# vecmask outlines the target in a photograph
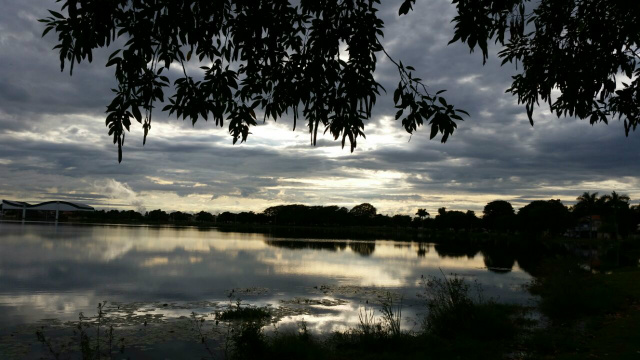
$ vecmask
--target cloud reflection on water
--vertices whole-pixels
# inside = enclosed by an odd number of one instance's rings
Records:
[[[404,242],[380,241],[371,242],[310,240],[274,238],[267,235],[224,232],[214,230],[113,226],[76,226],[0,223],[0,303],[0,319],[18,316],[76,318],[79,311],[94,312],[95,303],[105,300],[126,302],[145,301],[226,301],[227,290],[235,288],[265,287],[270,293],[243,299],[250,302],[277,301],[297,297],[317,298],[327,296],[350,297],[354,307],[364,300],[357,293],[323,294],[313,290],[320,285],[385,288],[412,297],[419,291],[421,275],[439,275],[441,267],[445,273],[456,273],[476,279],[483,284],[488,294],[509,301],[524,301],[528,296],[518,287],[531,278],[512,259],[513,267],[508,273],[498,274],[486,270],[483,253],[476,250],[456,251],[438,246]]]

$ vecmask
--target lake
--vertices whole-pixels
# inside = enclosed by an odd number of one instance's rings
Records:
[[[365,307],[375,310],[380,302],[389,296],[403,307],[403,329],[417,329],[424,311],[423,278],[453,273],[480,284],[485,298],[494,298],[499,301],[524,304],[534,301],[522,286],[532,279],[524,269],[525,260],[497,248],[479,249],[424,243],[381,240],[363,241],[276,237],[259,233],[224,232],[214,229],[126,226],[65,225],[0,222],[0,324],[0,351],[10,351],[7,343],[41,325],[53,326],[78,319],[79,312],[92,317],[99,302],[107,301],[114,316],[119,315],[130,326],[145,322],[163,323],[186,318],[192,313],[209,314],[239,301],[243,304],[272,307],[280,327],[295,326],[302,321],[314,332],[325,333],[357,326],[359,311]]]

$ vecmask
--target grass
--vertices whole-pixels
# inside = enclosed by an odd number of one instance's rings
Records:
[[[604,320],[601,327],[593,332],[593,337],[599,340],[592,343],[586,349],[592,354],[607,354],[609,358],[620,359],[636,359],[640,358],[640,307],[635,306],[632,310],[624,314],[617,314]]]
[[[633,287],[632,279],[637,277],[637,271],[629,272],[625,277],[624,273],[616,272],[609,274],[593,274],[570,262],[559,261],[545,264],[543,274],[534,281],[530,288],[531,293],[541,296],[540,310],[552,320],[560,323],[575,321],[589,317],[605,315],[622,309],[628,306]],[[634,294],[637,299],[640,294]]]
[[[402,307],[402,298],[400,298],[398,302],[394,304],[394,300],[392,294],[389,292],[387,292],[386,297],[382,302],[381,307],[382,318],[382,322],[386,331],[392,336],[397,337],[401,335]]]
[[[432,277],[423,280],[427,301],[428,313],[424,320],[424,328],[429,333],[446,339],[465,338],[484,340],[501,339],[507,339],[513,336],[517,330],[512,318],[516,316],[519,307],[511,305],[501,304],[483,298],[481,286],[474,282],[475,297],[472,292],[472,286],[462,278],[452,274],[448,279],[444,274],[441,278]]]
[[[593,358],[626,359],[638,359],[640,355],[640,282],[640,269],[633,267],[619,269],[606,273],[592,274],[567,261],[555,261],[545,264],[542,274],[531,287],[531,291],[541,297],[540,310],[549,320],[549,326],[531,332],[524,344],[532,358],[573,359]]]

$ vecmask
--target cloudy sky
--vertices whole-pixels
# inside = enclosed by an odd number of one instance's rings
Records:
[[[99,208],[155,209],[211,212],[248,210],[261,211],[270,205],[294,203],[350,206],[369,201],[383,213],[413,214],[421,206],[433,214],[439,207],[480,212],[488,200],[505,199],[519,207],[534,199],[560,198],[569,205],[582,191],[619,192],[631,195],[634,205],[640,198],[640,159],[637,151],[640,139],[637,133],[625,138],[622,123],[591,126],[586,121],[552,116],[545,105],[536,111],[536,127],[530,127],[524,109],[506,91],[515,68],[501,66],[494,55],[484,67],[479,53],[470,54],[464,44],[446,45],[453,33],[452,19],[454,12],[449,0],[419,1],[414,12],[400,19],[396,14],[401,1],[385,1],[381,12],[386,24],[384,43],[390,54],[415,67],[418,73],[434,90],[447,89],[447,100],[472,114],[446,144],[429,140],[426,127],[410,137],[393,118],[395,112],[389,95],[378,100],[374,118],[365,125],[366,139],[359,140],[354,154],[327,137],[310,147],[306,127],[292,132],[292,122],[285,119],[256,126],[247,143],[233,146],[227,130],[202,121],[195,125],[157,114],[146,146],[142,146],[142,128],[134,126],[127,138],[123,163],[117,163],[117,153],[104,124],[104,112],[114,84],[112,68],[104,68],[106,50],[94,57],[94,63],[75,66],[73,77],[60,72],[53,34],[41,39],[42,26],[36,19],[47,16],[46,8],[56,9],[54,0],[4,0],[0,18],[0,198],[28,201],[65,200],[83,202]],[[382,59],[376,77],[389,90],[398,82],[394,66]]]

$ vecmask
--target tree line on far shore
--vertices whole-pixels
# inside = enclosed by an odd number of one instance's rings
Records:
[[[599,196],[595,193],[586,192],[577,197],[577,204],[568,207],[559,200],[535,200],[516,211],[510,202],[502,200],[492,201],[485,205],[481,218],[472,210],[463,211],[449,210],[444,207],[438,209],[436,214],[430,214],[423,208],[418,209],[414,216],[408,215],[389,215],[379,214],[374,206],[368,203],[357,205],[350,209],[333,205],[329,206],[285,205],[272,206],[260,213],[250,212],[223,212],[216,215],[203,211],[194,214],[178,211],[168,213],[160,209],[150,211],[143,213],[131,210],[103,210],[82,214],[82,221],[108,223],[131,223],[197,225],[257,225],[338,227],[347,226],[414,228],[461,231],[484,231],[506,233],[517,233],[558,235],[567,234],[573,236],[589,237],[600,234],[613,237],[624,237],[638,232],[640,224],[640,205],[631,205],[629,196],[617,194],[615,191],[608,195]]]

